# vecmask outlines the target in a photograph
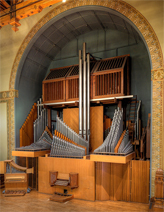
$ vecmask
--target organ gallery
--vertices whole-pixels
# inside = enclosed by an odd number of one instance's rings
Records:
[[[5,28],[19,37],[24,25],[19,23],[28,23],[37,16],[41,17],[26,35],[20,46],[13,64],[9,92],[5,91],[0,92],[0,100],[3,120],[7,120],[8,137],[5,137],[5,129],[2,124],[1,133],[5,142],[0,146],[5,150],[1,152],[0,166],[0,186],[3,200],[18,198],[26,199],[41,194],[47,195],[51,208],[56,202],[65,203],[74,204],[76,200],[95,202],[102,201],[105,207],[106,201],[117,203],[122,201],[128,204],[134,203],[136,204],[143,203],[153,211],[157,208],[163,209],[163,113],[163,62],[162,49],[155,33],[143,15],[137,9],[124,1],[65,1],[42,1],[38,2],[15,1],[15,7],[13,1],[1,1],[1,8],[0,25],[5,35]],[[10,9],[11,16],[4,13]],[[157,50],[152,50],[155,44]],[[160,10],[159,5],[156,10]]]

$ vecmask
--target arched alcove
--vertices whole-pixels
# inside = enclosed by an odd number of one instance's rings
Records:
[[[125,52],[136,56],[135,63],[132,59],[132,65],[134,64],[138,65],[139,70],[141,66],[146,69],[149,76],[146,75],[149,83],[148,90],[150,89],[150,77],[151,69],[161,69],[163,65],[163,59],[160,46],[157,38],[153,30],[150,25],[140,13],[128,4],[122,1],[91,1],[69,1],[64,6],[60,6],[46,15],[46,16],[39,21],[37,25],[33,28],[24,41],[19,50],[12,68],[10,80],[10,89],[17,89],[19,92],[19,99],[15,99],[15,125],[17,146],[19,145],[18,132],[21,125],[25,119],[32,105],[41,95],[41,83],[49,70],[50,67],[62,66],[75,63],[77,61],[78,55],[72,55],[72,58],[62,58],[65,52],[67,52],[73,42],[76,48],[75,52],[77,53],[81,43],[87,39],[91,42],[95,41],[99,42],[101,40],[100,45],[102,48],[102,41],[105,48],[100,50],[103,52],[94,50],[93,52],[96,56],[105,58],[107,51],[109,56],[106,57],[121,55]],[[106,49],[105,41],[108,41],[106,37],[109,31],[110,36],[113,34],[118,36],[113,36],[115,42],[118,46]],[[92,11],[95,17],[96,17],[95,26],[91,27],[91,20],[92,14],[88,15],[87,22],[84,18],[88,11]],[[74,14],[77,18],[74,23],[74,29],[68,28],[68,21],[64,22],[65,17],[70,18],[69,23],[75,19]],[[109,19],[100,20],[97,14],[102,12],[107,15],[109,14]],[[78,25],[78,15],[82,12],[81,16],[84,20],[85,24]],[[152,79],[162,77],[160,70],[158,70],[159,73],[156,78],[156,72],[152,71]],[[132,40],[138,41],[140,48],[132,48],[133,42]],[[126,50],[120,51],[127,40],[130,41]],[[53,37],[50,40],[50,37],[53,33],[55,31],[57,43],[54,42]],[[120,43],[116,42],[116,41],[121,33],[121,38]],[[67,31],[71,31],[73,38],[69,37]],[[158,159],[155,163],[159,166],[158,164],[161,159]],[[79,35],[77,28],[81,28]],[[64,31],[61,32],[61,28],[68,30]],[[99,41],[98,36],[102,38]],[[135,79],[132,75],[132,81]],[[106,21],[109,24],[105,25]],[[91,49],[86,50],[91,52]],[[155,115],[159,112],[157,111],[154,115]],[[112,37],[110,37],[110,43]],[[74,43],[78,41],[80,43]],[[148,101],[150,102],[150,96]],[[111,22],[106,20],[111,20]]]
[[[19,146],[19,129],[23,123],[33,104],[42,94],[41,88],[43,80],[50,68],[53,68],[61,66],[73,65],[78,63],[78,50],[82,48],[82,43],[87,42],[87,52],[91,53],[94,57],[103,58],[107,58],[126,54],[130,54],[132,62],[131,79],[132,83],[131,90],[131,94],[139,94],[138,98],[143,101],[143,107],[144,125],[146,124],[147,114],[150,113],[150,66],[150,61],[148,52],[141,37],[133,25],[124,17],[117,12],[105,7],[93,6],[84,6],[79,8],[75,8],[65,12],[52,19],[40,29],[30,42],[25,51],[18,67],[15,86],[15,89],[19,90],[19,98],[15,100],[16,116],[15,114],[16,124],[16,136],[17,146]],[[105,108],[106,112],[111,114],[114,112],[110,108]],[[147,91],[143,89],[146,84]],[[140,77],[143,72],[145,76]]]

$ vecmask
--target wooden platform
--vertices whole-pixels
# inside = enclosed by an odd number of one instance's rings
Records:
[[[43,193],[52,194],[55,192],[63,193],[63,189],[67,189],[69,194],[73,194],[75,199],[79,199],[95,201],[95,162],[88,160],[78,159],[66,158],[46,157],[39,157],[38,160],[38,191]],[[79,174],[78,183],[79,187],[75,189],[71,189],[71,187],[57,186],[50,186],[49,181],[49,172],[52,171],[58,171],[58,173],[63,173],[63,174],[72,172],[77,173]]]
[[[12,151],[12,156],[25,157],[36,157],[43,156],[50,153],[50,150],[46,150],[42,151]]]
[[[103,162],[114,163],[125,164],[134,158],[135,154],[134,152],[131,153],[125,156],[117,155],[109,155],[91,154],[90,156],[90,160],[92,161],[99,162]]]

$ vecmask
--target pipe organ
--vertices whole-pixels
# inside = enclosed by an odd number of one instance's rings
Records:
[[[58,201],[66,201],[67,190],[72,193],[70,189],[75,188],[72,195],[68,194],[68,199],[75,197],[80,199],[95,200],[95,195],[97,200],[106,200],[111,198],[111,189],[113,193],[113,200],[126,200],[123,196],[124,192],[124,185],[128,187],[126,189],[127,195],[127,201],[133,198],[135,187],[133,180],[131,179],[132,175],[136,175],[136,169],[141,174],[145,169],[149,174],[149,163],[143,163],[143,167],[138,165],[137,162],[132,163],[131,161],[134,157],[133,147],[131,137],[140,138],[139,132],[140,130],[139,114],[141,102],[133,99],[135,107],[131,104],[130,112],[132,108],[133,120],[129,118],[127,127],[126,126],[126,115],[123,110],[127,105],[128,100],[123,101],[123,99],[134,97],[130,93],[130,84],[129,55],[125,55],[111,58],[96,60],[90,54],[86,54],[86,45],[84,42],[83,49],[79,51],[79,64],[60,68],[51,69],[49,74],[47,75],[42,84],[42,96],[43,100],[40,99],[37,103],[37,112],[38,116],[34,123],[34,143],[15,149],[18,151],[39,152],[37,157],[42,155],[42,151],[49,150],[50,154],[38,159],[38,184],[39,192],[50,193],[55,192],[51,200]],[[113,119],[110,118],[108,125],[103,127],[103,117],[104,113],[102,104],[114,104],[119,104],[114,113]],[[63,113],[63,120],[57,116],[55,120],[51,120],[51,109],[55,108],[64,108]],[[52,135],[49,129],[51,126],[51,121],[56,122],[56,128]],[[62,193],[61,194],[62,186],[67,189]],[[149,184],[149,176],[147,173],[147,184]],[[97,193],[103,193],[100,199]],[[119,199],[115,196],[120,192]],[[137,111],[133,112],[139,103]],[[135,127],[137,133],[133,136]],[[72,106],[80,108],[66,108]],[[105,133],[103,140],[103,129]],[[144,187],[139,182],[140,187]],[[73,124],[69,120],[73,120]],[[148,194],[146,201],[148,201]],[[62,177],[63,175],[68,177]]]

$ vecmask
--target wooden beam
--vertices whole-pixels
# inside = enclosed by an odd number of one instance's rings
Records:
[[[16,14],[15,13],[16,24],[17,26],[14,25],[14,28],[12,27],[13,30],[16,31],[18,30],[17,25],[18,27],[18,23],[20,20],[35,14],[39,13],[45,8],[55,4],[59,2],[62,2],[62,0],[30,0],[17,4],[16,5],[16,9],[12,11],[10,11],[10,8],[7,9],[2,12],[0,12],[0,28],[6,25],[11,24],[13,27],[13,21],[10,17],[11,12],[15,12]]]
[[[7,8],[10,8],[10,5],[4,0],[0,0],[0,3]]]

